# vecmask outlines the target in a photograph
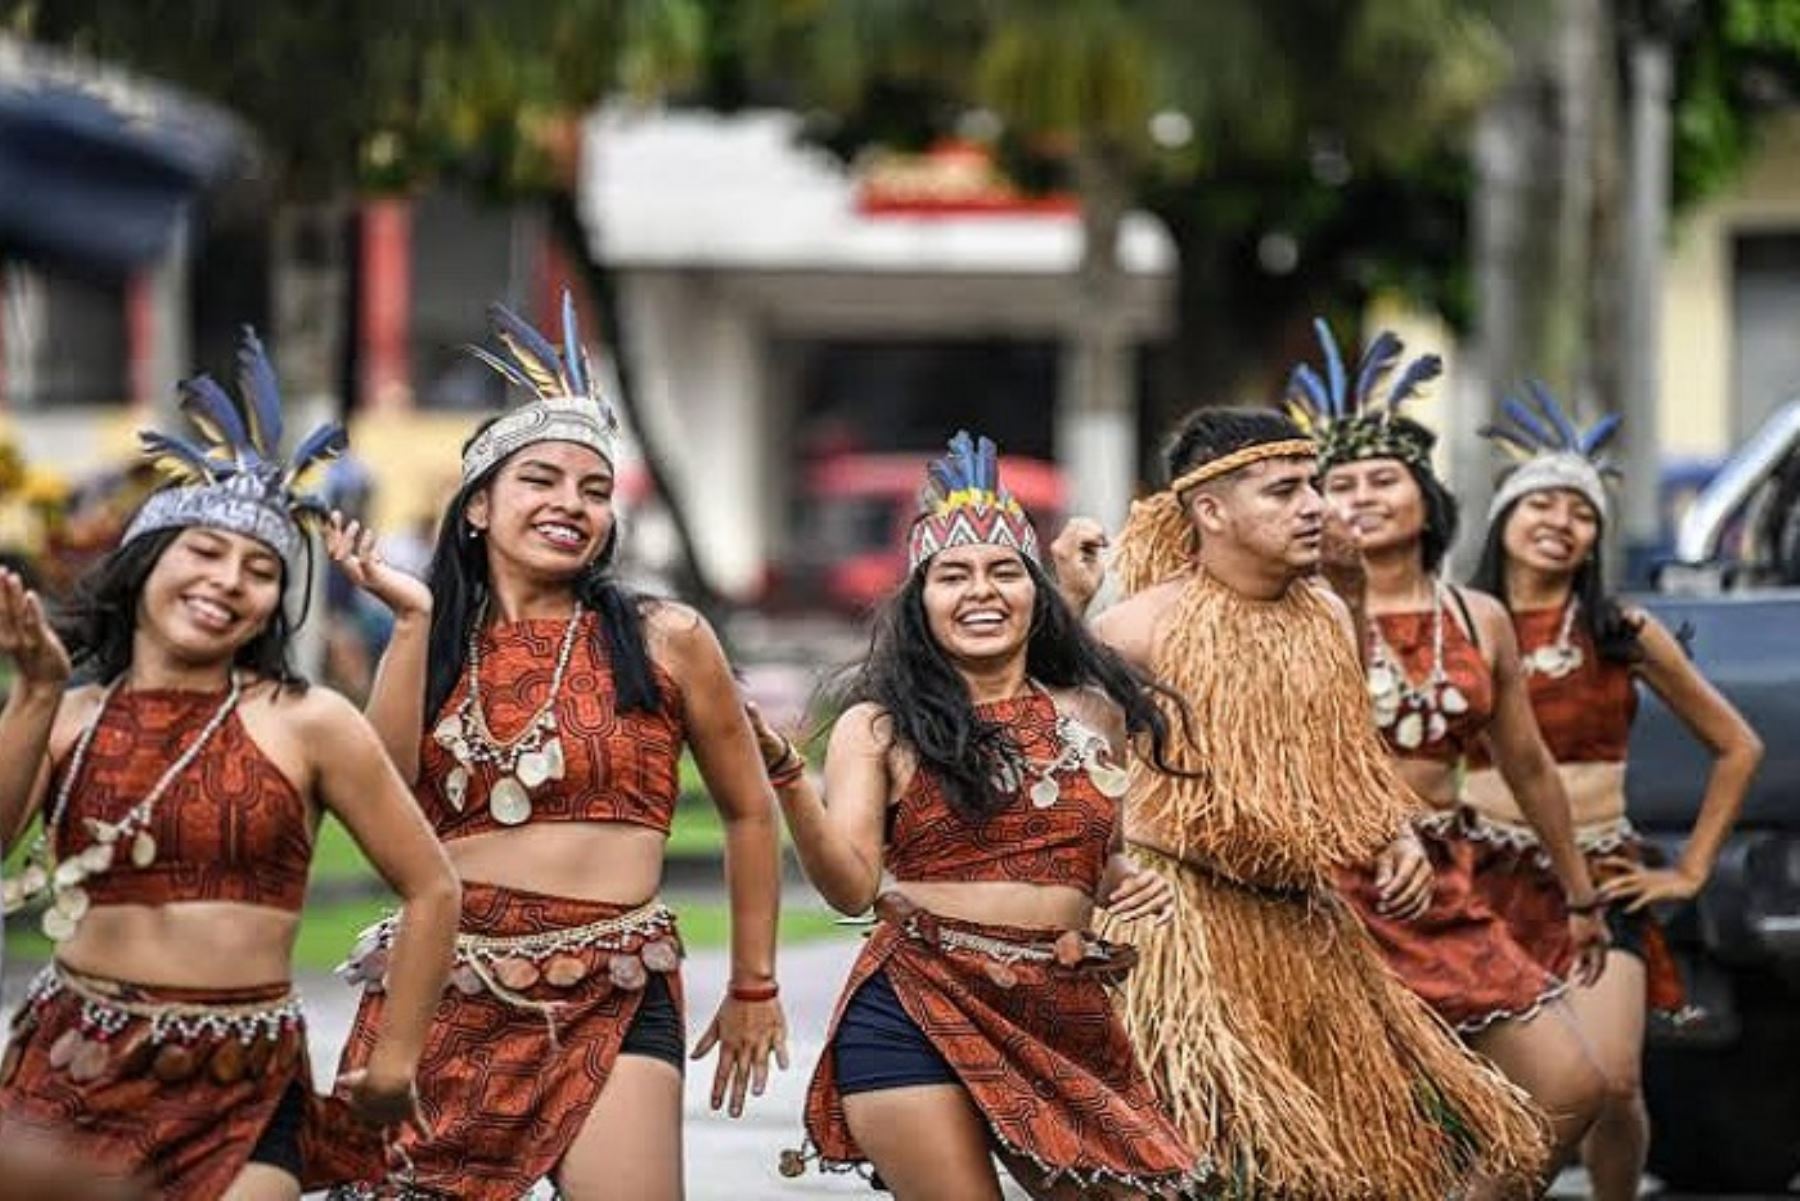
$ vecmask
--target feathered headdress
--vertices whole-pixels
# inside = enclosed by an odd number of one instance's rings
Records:
[[[909,570],[916,570],[938,552],[962,545],[992,545],[1011,548],[1035,562],[1041,562],[1038,536],[1028,516],[999,480],[997,448],[986,436],[975,440],[965,431],[959,431],[950,441],[948,454],[930,463],[920,495],[920,513],[909,534]]]
[[[201,375],[180,384],[180,407],[201,436],[201,441],[154,431],[140,431],[140,443],[153,464],[177,482],[149,496],[127,529],[124,543],[156,530],[202,526],[247,535],[266,543],[286,560],[294,559],[303,544],[303,526],[326,515],[326,506],[316,497],[298,490],[299,481],[310,468],[340,455],[349,444],[344,427],[334,422],[322,425],[300,442],[289,462],[279,455],[283,436],[282,406],[274,371],[254,330],[245,326],[237,354],[239,399],[235,399],[209,376]]]
[[[1315,318],[1314,327],[1324,353],[1325,377],[1307,363],[1294,367],[1285,396],[1291,416],[1320,443],[1320,470],[1348,462],[1373,458],[1396,458],[1416,467],[1427,467],[1436,436],[1417,422],[1401,418],[1400,407],[1442,372],[1442,359],[1436,355],[1423,355],[1406,364],[1389,385],[1384,382],[1402,361],[1404,344],[1392,333],[1384,330],[1370,343],[1357,370],[1353,389],[1343,356],[1326,322]]]
[[[1483,428],[1480,433],[1521,463],[1499,486],[1489,508],[1490,523],[1515,501],[1530,492],[1551,489],[1570,489],[1581,493],[1605,520],[1609,508],[1605,481],[1618,479],[1621,472],[1606,453],[1622,422],[1620,414],[1608,414],[1583,431],[1541,382],[1529,379],[1526,383],[1526,400],[1508,397],[1502,402],[1503,422]]]
[[[589,447],[611,463],[615,461],[619,422],[598,374],[594,372],[581,339],[571,294],[565,289],[562,299],[562,350],[503,305],[491,304],[488,310],[491,328],[502,347],[498,354],[474,345],[466,349],[512,384],[532,394],[534,398],[508,412],[476,437],[463,454],[462,480],[467,485],[525,446],[546,441],[566,441]]]

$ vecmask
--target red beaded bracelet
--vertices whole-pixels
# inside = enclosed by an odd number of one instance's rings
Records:
[[[787,787],[798,781],[805,775],[807,764],[803,756],[791,750],[788,757],[768,771],[768,778],[772,787],[779,789]]]
[[[771,982],[765,985],[742,985],[732,984],[729,988],[729,995],[734,1000],[745,1002],[763,1002],[773,1000],[779,995],[779,983]]]

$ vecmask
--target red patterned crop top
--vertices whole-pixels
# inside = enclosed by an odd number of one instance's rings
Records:
[[[530,822],[626,822],[668,832],[679,791],[679,762],[685,738],[680,691],[673,677],[659,667],[655,673],[663,703],[653,712],[618,713],[611,665],[598,641],[597,620],[591,612],[582,617],[554,711],[564,767],[560,778],[550,778],[527,790]],[[533,619],[490,626],[480,637],[480,701],[490,732],[503,743],[522,734],[547,701],[567,623],[565,619]],[[505,774],[491,764],[477,762],[466,768],[459,806],[453,797],[452,780],[461,765],[435,732],[462,707],[468,686],[466,671],[423,739],[417,797],[440,837],[446,841],[513,827],[517,823],[500,821],[490,803]]]
[[[1533,660],[1556,648],[1563,635],[1565,609],[1553,608],[1515,612],[1513,620],[1533,711],[1552,758],[1560,764],[1625,762],[1638,702],[1634,673],[1631,665],[1601,658],[1588,632],[1579,621],[1571,623],[1569,645],[1579,654],[1580,664],[1560,673],[1533,669]],[[1489,766],[1485,754],[1471,755],[1471,767]]]
[[[290,780],[262,752],[234,712],[158,801],[147,832],[155,839],[156,857],[147,867],[137,867],[126,854],[117,856],[109,870],[88,877],[83,885],[93,904],[160,904],[228,900],[297,912],[302,908],[313,847],[308,807]],[[106,705],[52,846],[59,859],[68,859],[94,844],[89,822],[116,824],[153,789],[165,770],[197,737],[224,700],[225,692],[120,689]],[[48,795],[55,798],[70,764],[66,758],[53,772]]]
[[[1478,744],[1493,715],[1495,703],[1493,675],[1479,648],[1472,641],[1454,611],[1456,602],[1447,598],[1442,602],[1443,666],[1447,680],[1465,700],[1460,712],[1450,712],[1446,706],[1436,708],[1445,723],[1440,735],[1432,738],[1428,722],[1419,744],[1408,748],[1399,744],[1399,721],[1385,727],[1381,731],[1392,753],[1399,758],[1453,763],[1461,760]],[[1425,689],[1434,666],[1434,613],[1426,611],[1377,614],[1373,618],[1380,635],[1399,661],[1411,686]]]
[[[1042,692],[976,707],[980,718],[1010,728],[1028,762],[1024,783],[1003,809],[982,821],[970,820],[951,807],[932,771],[920,768],[894,807],[886,849],[887,868],[898,882],[977,882],[998,881],[1070,886],[1091,895],[1098,889],[1112,846],[1113,832],[1119,816],[1119,804],[1101,793],[1080,764],[1053,774],[1059,789],[1054,802],[1040,809],[1028,794],[1037,775],[1030,765],[1055,761],[1064,749],[1055,702]]]

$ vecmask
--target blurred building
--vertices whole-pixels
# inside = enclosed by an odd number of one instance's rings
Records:
[[[1124,283],[1101,314],[1091,310],[1076,279],[1082,251],[1081,217],[1071,197],[1021,195],[995,168],[983,148],[954,143],[917,156],[872,156],[850,168],[802,140],[799,117],[774,110],[733,115],[617,109],[590,118],[584,148],[581,199],[593,256],[616,273],[638,404],[690,514],[709,575],[730,593],[752,593],[767,560],[784,558],[809,531],[800,464],[831,456],[935,452],[959,426],[990,433],[1009,453],[1058,462],[1078,506],[1120,520],[1134,488],[1138,418],[1134,408],[1096,414],[1080,403],[1073,338],[1084,322],[1106,320],[1124,331],[1121,343],[1104,367],[1127,398],[1137,395],[1138,349],[1168,335],[1174,247],[1161,225],[1144,213],[1127,216],[1117,252]]]

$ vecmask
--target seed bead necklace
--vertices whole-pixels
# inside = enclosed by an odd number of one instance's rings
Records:
[[[477,763],[492,766],[499,775],[488,796],[490,815],[502,825],[515,826],[530,820],[533,806],[529,793],[549,780],[561,780],[567,768],[555,710],[585,611],[577,600],[562,637],[546,699],[518,735],[504,742],[494,735],[486,719],[480,696],[480,636],[487,612],[485,602],[471,630],[468,645],[468,685],[461,703],[434,731],[434,738],[458,763],[445,780],[445,796],[458,812],[463,809],[472,772]]]
[[[1036,680],[1027,680],[1032,691],[1050,700],[1057,713],[1054,734],[1057,752],[1049,758],[1034,758],[1015,751],[1003,754],[992,782],[997,792],[1004,794],[1026,792],[1033,807],[1044,810],[1053,807],[1062,796],[1058,774],[1082,768],[1101,795],[1115,800],[1124,794],[1129,781],[1126,769],[1109,762],[1110,747],[1107,739],[1057,704],[1047,689]],[[1036,778],[1029,788],[1024,788],[1027,774]]]
[[[1560,679],[1581,668],[1585,661],[1585,654],[1581,646],[1573,640],[1573,630],[1580,602],[1571,596],[1567,603],[1559,633],[1554,643],[1539,647],[1523,658],[1523,667],[1526,675],[1540,675],[1553,679]]]
[[[1444,584],[1434,579],[1432,591],[1432,664],[1424,682],[1416,685],[1408,677],[1400,659],[1382,635],[1378,620],[1368,621],[1370,648],[1367,684],[1377,725],[1385,731],[1392,731],[1395,742],[1402,749],[1413,750],[1429,741],[1439,741],[1448,731],[1448,718],[1468,712],[1468,699],[1447,675],[1444,652]]]

